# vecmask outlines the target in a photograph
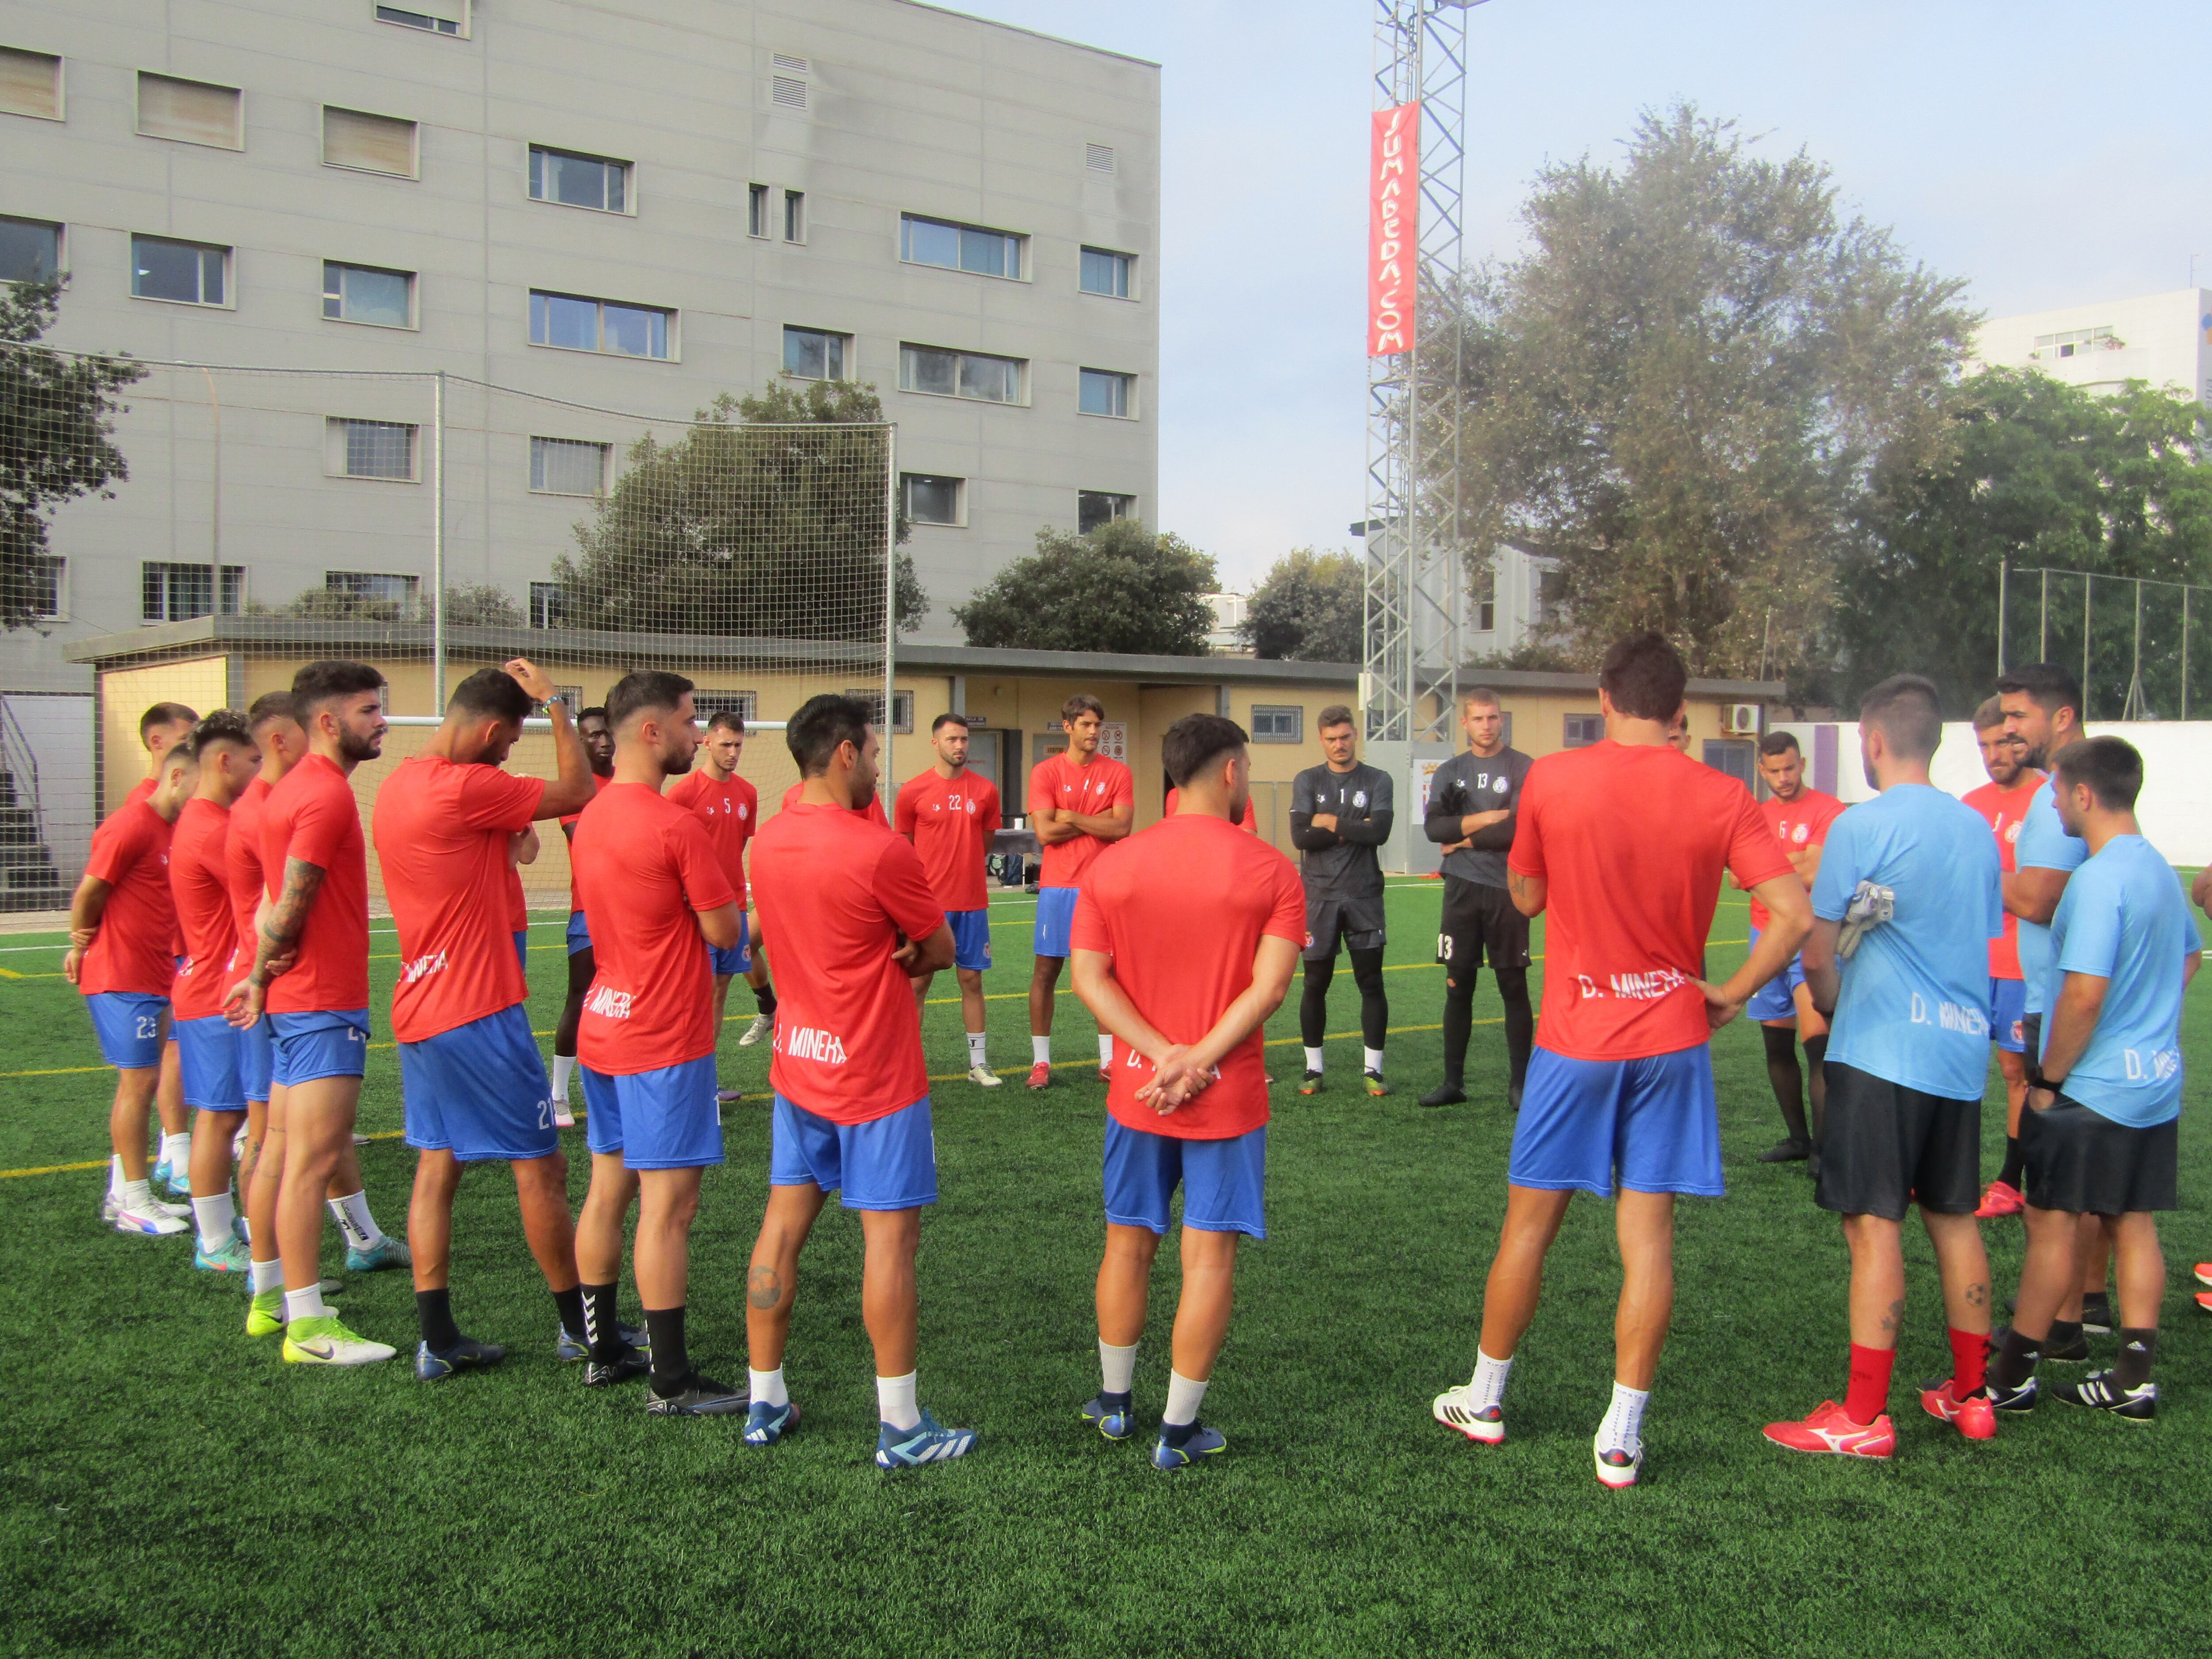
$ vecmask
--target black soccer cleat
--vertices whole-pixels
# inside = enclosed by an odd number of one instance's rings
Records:
[[[427,1382],[444,1380],[465,1370],[483,1370],[497,1364],[504,1358],[504,1347],[462,1334],[453,1346],[444,1350],[432,1350],[426,1341],[419,1343],[415,1362],[415,1375],[418,1380]]]
[[[586,1386],[594,1388],[610,1386],[647,1376],[650,1369],[649,1354],[635,1347],[625,1346],[613,1359],[603,1361],[594,1357],[586,1363],[585,1376]]]
[[[1758,1162],[1769,1164],[1809,1160],[1813,1150],[1809,1141],[1791,1138],[1786,1138],[1759,1155]]]
[[[2061,1403],[2097,1410],[2125,1421],[2147,1422],[2155,1419],[2158,1385],[2148,1381],[2131,1389],[2123,1389],[2114,1379],[2114,1371],[2105,1370],[2093,1372],[2077,1382],[2058,1382],[2051,1389],[2052,1397]]]
[[[672,1392],[665,1394],[656,1386],[649,1387],[645,1407],[649,1414],[668,1416],[706,1416],[746,1413],[749,1402],[746,1392],[709,1380],[695,1370],[684,1377]]]
[[[1429,1093],[1419,1097],[1417,1103],[1423,1108],[1439,1108],[1465,1103],[1468,1098],[1463,1089],[1457,1084],[1447,1081]]]
[[[2039,1380],[2032,1374],[2016,1388],[2007,1389],[1990,1377],[1985,1385],[1993,1409],[2001,1414],[2027,1414],[2033,1410],[2040,1396]]]

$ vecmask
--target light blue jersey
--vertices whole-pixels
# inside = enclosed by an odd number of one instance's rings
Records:
[[[2179,1115],[2184,1075],[2179,1030],[2186,957],[2201,948],[2199,936],[2173,871],[2141,835],[2118,836],[2074,872],[2052,920],[2053,961],[2045,981],[2045,1007],[2054,1006],[2065,975],[2077,973],[2106,979],[2108,986],[2088,1046],[2060,1085],[2066,1096],[2117,1123],[2133,1127],[2152,1127]],[[2043,1042],[2048,1045],[2051,1026],[2046,1018]]]
[[[1953,1100],[1981,1097],[1988,1064],[1988,942],[2002,931],[2000,867],[1995,841],[1978,811],[1927,784],[1901,784],[1844,811],[1831,826],[1811,896],[1815,916],[1840,921],[1859,883],[1870,880],[1894,893],[1894,915],[1863,933],[1853,956],[1838,963],[1842,982],[1826,1057],[1902,1086]]]
[[[2039,868],[2071,872],[2081,866],[2087,856],[2086,842],[2065,831],[2056,806],[2056,772],[2033,793],[2015,847],[2015,870]],[[2044,994],[2051,959],[2051,927],[2018,919],[2017,940],[2028,1016],[2046,1012]]]

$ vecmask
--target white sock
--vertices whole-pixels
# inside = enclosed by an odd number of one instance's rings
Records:
[[[971,1068],[983,1068],[987,1066],[987,1034],[983,1032],[967,1032],[966,1036]]]
[[[231,1158],[234,1167],[242,1162],[249,1133],[249,1126],[242,1122],[231,1140]]]
[[[230,1191],[227,1187],[220,1195],[205,1198],[195,1196],[191,1203],[198,1225],[198,1242],[202,1249],[211,1253],[223,1248],[232,1238],[232,1223],[235,1216],[234,1200]]]
[[[1324,1051],[1321,1047],[1305,1047],[1304,1050],[1306,1071],[1318,1073],[1323,1070]]]
[[[1615,1382],[1611,1404],[1596,1435],[1600,1451],[1614,1450],[1632,1454],[1641,1447],[1640,1425],[1649,1398],[1649,1391],[1634,1389]]]
[[[1033,1064],[1048,1064],[1050,1060],[1050,1035],[1042,1036],[1032,1035]]]
[[[319,1280],[304,1290],[286,1290],[287,1322],[328,1316],[329,1311],[324,1301]]]
[[[257,1296],[271,1290],[282,1289],[285,1284],[282,1261],[279,1258],[265,1261],[252,1261],[249,1270],[251,1293]]]
[[[110,1163],[110,1181],[108,1191],[111,1197],[119,1200],[124,1194],[127,1183],[123,1170],[123,1162],[118,1154],[112,1154]]]
[[[1194,1422],[1208,1384],[1207,1381],[1189,1379],[1172,1369],[1162,1419],[1164,1426],[1181,1427]]]
[[[384,1235],[373,1218],[364,1191],[356,1192],[339,1199],[326,1199],[326,1204],[349,1245],[364,1252],[374,1249],[383,1242]]]
[[[164,1133],[161,1139],[161,1159],[170,1164],[180,1176],[189,1171],[192,1133],[188,1130],[173,1135]]]
[[[566,1104],[568,1103],[569,1079],[577,1064],[576,1056],[556,1054],[553,1058],[551,1075],[551,1100]]]
[[[1480,1411],[1493,1407],[1501,1407],[1505,1387],[1514,1362],[1511,1358],[1495,1359],[1479,1349],[1476,1368],[1468,1386],[1474,1409]]]
[[[150,1178],[125,1182],[118,1196],[119,1205],[123,1209],[142,1215],[149,1213],[153,1201]]]
[[[1113,1058],[1113,1037],[1109,1035],[1102,1033],[1097,1038],[1101,1068],[1110,1068]]]
[[[1364,1051],[1364,1067],[1367,1072],[1378,1073],[1382,1071],[1383,1063],[1383,1052],[1381,1048],[1365,1048]]]
[[[1139,1345],[1115,1346],[1101,1340],[1098,1344],[1103,1392],[1109,1394],[1128,1394],[1131,1390]]]
[[[909,1430],[919,1426],[921,1419],[916,1401],[917,1373],[910,1371],[901,1377],[876,1377],[879,1419],[895,1429]]]
[[[768,1371],[749,1369],[750,1396],[752,1402],[780,1407],[788,1404],[788,1396],[782,1366]]]

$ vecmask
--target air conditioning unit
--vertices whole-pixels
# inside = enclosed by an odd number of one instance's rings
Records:
[[[1728,706],[1724,713],[1724,729],[1731,734],[1755,737],[1760,730],[1761,707],[1756,704],[1735,704]]]

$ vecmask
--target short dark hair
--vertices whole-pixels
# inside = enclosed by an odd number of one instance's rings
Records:
[[[595,705],[578,711],[574,718],[579,727],[586,719],[597,718],[604,721],[609,720],[608,710],[605,705]]]
[[[963,713],[947,712],[939,714],[933,719],[930,729],[930,733],[933,738],[945,726],[955,725],[966,731],[969,725],[969,717]]]
[[[1932,757],[1940,744],[1942,726],[1939,694],[1935,683],[1919,675],[1899,674],[1881,682],[1863,694],[1860,706],[1860,722],[1876,726],[1902,758],[1924,762]]]
[[[1234,720],[1217,714],[1196,713],[1182,717],[1170,726],[1163,737],[1162,753],[1164,767],[1178,790],[1187,786],[1219,757],[1249,744],[1249,733]]]
[[[1502,712],[1502,698],[1498,691],[1489,686],[1476,686],[1467,690],[1462,696],[1460,701],[1462,710],[1469,705],[1480,704],[1499,708]]]
[[[2003,722],[2001,697],[1997,696],[1991,696],[1982,702],[1977,708],[1972,717],[1972,723],[1977,733],[2002,726]]]
[[[162,702],[150,706],[142,714],[139,723],[139,732],[142,745],[145,744],[150,732],[157,726],[182,723],[189,725],[197,722],[199,717],[194,709],[179,702]]]
[[[299,723],[297,701],[289,690],[271,690],[255,699],[247,711],[246,720],[250,730],[256,734],[269,725],[279,720]]]
[[[2144,779],[2141,753],[2120,737],[2108,735],[2076,740],[2060,750],[2054,760],[2062,786],[2069,790],[2077,784],[2087,787],[2100,805],[2110,811],[2132,811]]]
[[[519,722],[527,718],[536,702],[513,676],[502,668],[487,667],[471,674],[456,686],[449,698],[447,712]]]
[[[1316,732],[1338,726],[1349,725],[1356,726],[1357,722],[1352,710],[1349,706],[1339,703],[1327,706],[1320,710],[1316,721]]]
[[[1800,745],[1795,735],[1790,732],[1778,730],[1767,732],[1759,741],[1758,752],[1762,757],[1777,756],[1788,752],[1800,752]]]
[[[342,698],[382,689],[386,683],[384,676],[371,665],[350,659],[328,659],[307,664],[296,672],[292,687],[297,717],[304,723],[307,717],[325,704]]]
[[[1060,712],[1062,722],[1072,722],[1085,713],[1095,714],[1103,721],[1106,712],[1103,703],[1097,696],[1085,693],[1077,693],[1067,698]]]
[[[872,713],[869,705],[857,698],[836,694],[822,694],[808,700],[789,720],[786,732],[787,747],[803,777],[823,775],[837,747],[849,740],[858,749],[865,745]]]
[[[707,729],[710,732],[716,729],[727,729],[743,736],[747,732],[743,714],[735,709],[725,708],[716,711],[708,720]]]
[[[2078,724],[2084,714],[2081,682],[2065,668],[2052,663],[2026,664],[2003,672],[1996,682],[1998,694],[2026,694],[2045,714],[2053,714],[2062,706],[2074,709]]]
[[[210,745],[227,741],[251,749],[257,745],[246,717],[233,709],[222,708],[213,711],[198,721],[188,737],[177,745],[196,762]]]
[[[634,671],[619,680],[609,692],[605,714],[611,728],[619,729],[640,714],[648,711],[675,711],[684,696],[694,690],[694,681],[668,671]]]
[[[1599,684],[1619,712],[1631,718],[1668,721],[1683,706],[1687,681],[1686,670],[1678,652],[1660,633],[1647,630],[1618,639],[1605,653],[1600,666]]]

